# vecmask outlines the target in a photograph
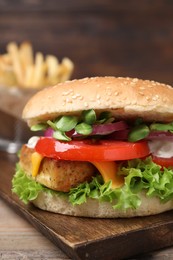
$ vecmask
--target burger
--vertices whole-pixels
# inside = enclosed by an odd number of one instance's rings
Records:
[[[33,136],[21,148],[15,174],[12,181],[12,190],[25,203],[31,202],[38,208],[48,211],[68,215],[99,218],[110,218],[144,216],[156,214],[173,209],[173,90],[171,86],[152,81],[133,78],[99,77],[94,77],[68,81],[39,91],[29,100],[23,111],[23,117],[33,132]],[[39,136],[37,131],[42,132]]]

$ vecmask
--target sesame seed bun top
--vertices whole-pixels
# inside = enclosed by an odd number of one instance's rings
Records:
[[[23,118],[27,121],[30,126],[42,121],[56,117],[60,115],[71,114],[79,114],[82,110],[94,109],[98,114],[102,111],[111,111],[114,116],[118,118],[131,118],[142,117],[147,121],[158,121],[169,122],[173,120],[173,89],[171,86],[152,81],[129,78],[103,77],[95,77],[93,78],[87,78],[76,80],[68,81],[64,83],[61,83],[55,86],[46,88],[36,93],[27,103],[23,111]]]

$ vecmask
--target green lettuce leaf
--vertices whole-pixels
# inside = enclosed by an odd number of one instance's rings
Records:
[[[86,202],[88,198],[96,199],[100,201],[106,201],[112,203],[113,208],[125,210],[129,208],[135,209],[139,207],[141,203],[140,197],[138,195],[139,192],[144,191],[146,192],[146,196],[151,197],[158,197],[160,201],[164,203],[173,198],[173,169],[169,168],[160,169],[162,168],[154,163],[150,157],[149,157],[144,160],[138,159],[130,160],[125,163],[120,164],[118,171],[118,175],[119,174],[123,175],[125,180],[124,185],[120,188],[115,189],[111,189],[111,181],[104,183],[102,176],[98,175],[89,183],[86,182],[81,184],[75,188],[72,188],[69,193],[65,193],[61,192],[53,191],[47,188],[31,179],[27,177],[22,169],[17,164],[16,173],[13,179],[12,184],[13,186],[12,191],[16,193],[23,202],[26,203],[33,200],[38,196],[39,192],[43,190],[47,192],[60,195],[68,196],[69,202],[75,205],[79,205]]]
[[[26,204],[30,201],[36,199],[40,191],[44,191],[49,193],[52,194],[57,192],[45,187],[39,183],[38,183],[32,179],[31,179],[28,177],[18,163],[17,165],[16,163],[16,172],[12,180],[12,192],[17,194],[20,199],[21,200]],[[60,191],[59,193],[61,193]]]
[[[18,163],[16,166],[16,173],[13,178],[12,183],[12,192],[16,193],[23,202],[27,204],[28,202],[37,198],[38,194],[42,189],[42,185],[34,181],[29,179],[24,172],[20,167]]]

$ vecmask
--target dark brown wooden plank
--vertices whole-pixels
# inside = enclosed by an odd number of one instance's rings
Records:
[[[163,12],[167,7],[171,7],[172,5],[171,1],[167,0],[153,0],[151,5],[150,1],[144,0],[140,2],[137,0],[132,0],[129,2],[125,0],[118,1],[112,0],[98,0],[78,1],[80,0],[72,1],[66,0],[62,1],[54,0],[49,1],[45,0],[30,1],[26,0],[8,0],[0,2],[0,12],[18,11],[16,12],[23,11],[27,12],[36,11],[42,11],[46,10],[63,12],[62,11],[70,12],[78,10],[80,11],[89,12],[93,11],[97,12],[116,11],[116,10],[121,11],[146,11],[148,12],[159,11]]]
[[[3,52],[7,43],[12,40],[19,42],[25,40],[29,40],[34,44],[34,49],[53,54],[60,58],[67,56],[71,58],[75,64],[74,78],[99,75],[104,75],[127,76],[158,80],[166,83],[173,84],[172,72],[173,60],[173,33],[172,35],[173,21],[172,17],[173,9],[173,2],[160,0],[151,2],[134,0],[129,2],[125,1],[115,1],[111,0],[105,1],[94,0],[85,2],[81,1],[43,1],[2,1],[0,4],[0,32],[1,36],[0,47],[0,52]]]
[[[26,206],[17,199],[16,196],[11,194],[11,179],[15,169],[16,156],[0,152],[0,174],[1,178],[0,185],[0,196],[8,202],[10,206],[31,223],[55,244],[63,250],[67,254],[74,259],[121,259],[148,252],[171,245],[173,244],[173,212],[171,211],[160,215],[141,218],[123,219],[112,220],[110,219],[93,219],[72,217],[46,212],[38,209],[31,205]]]

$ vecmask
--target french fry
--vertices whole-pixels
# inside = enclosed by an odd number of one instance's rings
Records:
[[[36,53],[35,63],[34,68],[34,73],[33,78],[32,87],[37,87],[39,84],[42,85],[44,80],[44,74],[45,70],[44,59],[43,54],[39,52],[40,53]]]
[[[5,55],[1,55],[0,58],[0,69],[5,70],[10,70],[11,69],[12,70],[11,64],[11,60],[9,54],[3,54]]]
[[[71,76],[74,66],[73,62],[69,58],[64,58],[60,64],[59,60],[53,55],[47,55],[45,58],[42,53],[38,52],[34,55],[33,47],[29,42],[25,41],[18,46],[16,42],[10,42],[7,46],[7,53],[0,55],[0,85],[9,86],[14,86],[26,88],[39,88],[56,84],[68,80]]]
[[[26,69],[24,82],[24,86],[27,87],[33,87],[33,83],[31,82],[33,82],[34,72],[34,65],[29,65]]]
[[[48,81],[49,79],[48,83],[51,84],[51,83],[55,84],[59,82],[63,82],[69,79],[71,76],[74,66],[70,59],[66,58],[65,57],[62,61],[62,63],[56,68],[57,76],[58,77],[54,78],[54,82],[53,83],[51,78],[51,82],[49,78]]]
[[[55,56],[51,55],[47,55],[46,59],[47,71],[47,84],[53,85],[57,83],[55,82],[58,82],[58,69],[60,65],[59,66],[59,62],[58,60]]]
[[[12,42],[7,45],[7,49],[9,53],[9,54],[11,57],[12,62],[14,71],[16,75],[16,77],[20,85],[22,85],[23,81],[23,76],[22,67],[20,59],[19,51],[16,43]]]
[[[28,42],[23,42],[20,46],[19,52],[20,58],[22,65],[23,69],[26,70],[28,66],[30,66],[34,64],[34,56],[32,47],[30,43]]]
[[[63,58],[61,66],[61,71],[59,73],[60,81],[63,82],[69,79],[71,76],[74,66],[71,60],[67,58]]]
[[[57,67],[59,66],[59,62],[57,58],[55,56],[51,55],[47,55],[46,57],[47,71],[48,78],[55,77],[57,77]]]
[[[15,86],[17,82],[15,75],[11,70],[6,70],[5,72],[0,70],[0,85],[5,86]]]

